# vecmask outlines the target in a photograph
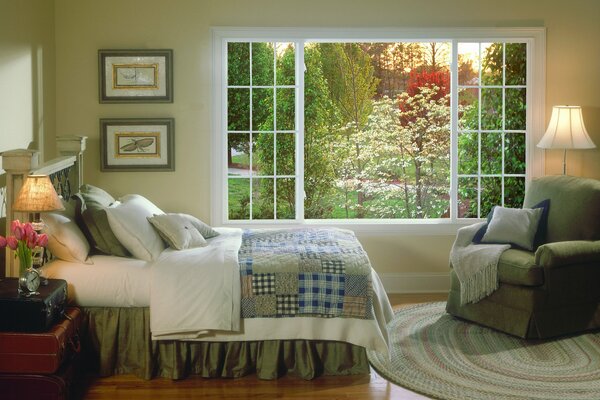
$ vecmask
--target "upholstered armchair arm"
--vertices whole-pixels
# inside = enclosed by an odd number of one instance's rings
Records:
[[[600,263],[600,240],[598,241],[566,241],[549,243],[539,247],[535,254],[535,264],[545,267],[556,267],[574,264],[596,262]]]

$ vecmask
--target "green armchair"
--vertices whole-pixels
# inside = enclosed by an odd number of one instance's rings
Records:
[[[454,316],[481,324],[523,338],[545,338],[600,328],[600,180],[562,176],[548,176],[531,181],[523,205],[529,208],[545,199],[550,199],[546,237],[545,243],[532,252],[515,249],[506,250],[501,256],[498,266],[499,288],[489,296],[475,303],[460,305],[460,283],[455,272],[451,270],[451,288],[446,308],[447,312]]]

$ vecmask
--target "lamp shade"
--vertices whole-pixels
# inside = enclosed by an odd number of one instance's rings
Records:
[[[580,106],[554,106],[548,127],[543,137],[537,145],[537,147],[548,149],[588,149],[596,147],[586,131]]]
[[[21,188],[13,205],[13,211],[30,212],[34,213],[64,209],[64,208],[48,176],[46,175],[27,175],[24,185]]]

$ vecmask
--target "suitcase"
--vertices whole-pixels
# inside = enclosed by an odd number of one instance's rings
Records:
[[[0,332],[0,373],[54,374],[64,362],[80,351],[80,331],[82,323],[81,311],[77,308],[67,308],[63,320],[54,325],[48,332],[40,333],[26,333]]]
[[[25,399],[46,400],[72,400],[82,398],[83,391],[85,386],[82,375],[79,372],[79,355],[75,354],[71,359],[66,362],[55,374],[48,375],[32,374],[0,374],[0,397],[4,400],[21,400]]]
[[[5,278],[0,280],[0,331],[25,332],[41,332],[46,331],[59,319],[63,312],[67,298],[67,284],[65,280],[55,279],[48,279],[48,285],[40,286],[38,290],[39,295],[34,295],[29,297],[21,296],[17,293],[18,278]]]

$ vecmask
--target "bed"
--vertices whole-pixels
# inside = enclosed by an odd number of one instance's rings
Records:
[[[131,373],[147,380],[157,376],[180,380],[190,374],[206,377],[239,377],[254,373],[261,379],[274,379],[289,373],[308,380],[321,375],[365,374],[369,372],[366,349],[387,352],[387,324],[393,313],[382,285],[359,242],[350,231],[338,229],[245,230],[234,228],[210,228],[191,215],[183,234],[194,232],[191,242],[205,240],[202,244],[178,249],[177,236],[181,224],[170,225],[169,230],[148,221],[159,217],[163,220],[180,221],[182,214],[165,213],[141,195],[130,195],[116,201],[106,200],[111,229],[120,243],[102,243],[108,247],[123,244],[129,254],[111,255],[93,253],[98,244],[81,224],[85,218],[70,210],[45,217],[50,235],[54,234],[54,259],[43,267],[45,277],[67,279],[70,301],[83,309],[87,331],[84,342],[85,357],[101,376]],[[64,197],[72,197],[64,188],[81,186],[80,170],[82,149],[76,149],[70,173],[46,169],[65,178],[79,177],[75,184],[66,184],[64,179],[55,179]],[[16,192],[19,179],[7,179],[7,196]],[[76,211],[86,210],[86,206],[76,203]],[[91,206],[90,197],[79,196]],[[120,250],[113,248],[108,252],[118,254]],[[196,235],[194,228],[205,235]]]

